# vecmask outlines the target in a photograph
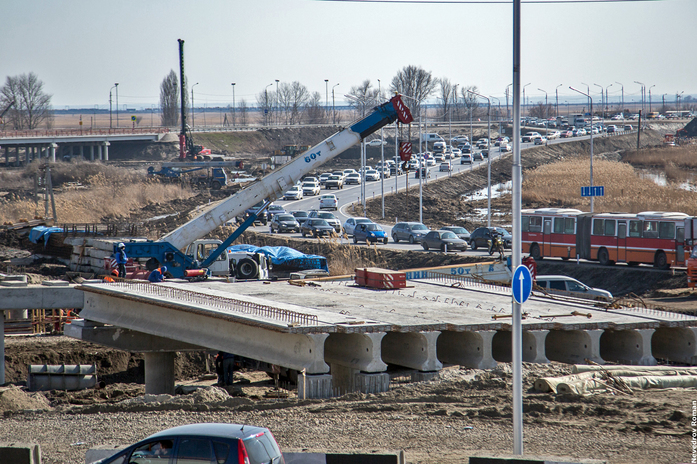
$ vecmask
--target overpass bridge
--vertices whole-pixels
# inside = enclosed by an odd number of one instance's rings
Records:
[[[157,142],[170,132],[167,128],[160,129],[119,129],[97,130],[67,130],[45,131],[12,131],[0,133],[0,161],[4,152],[4,165],[18,167],[38,159],[47,158],[52,162],[56,162],[56,156],[79,156],[84,159],[103,161],[109,161],[109,147],[112,143],[135,142]]]
[[[254,281],[230,283],[220,279],[196,283],[174,282],[151,284],[146,282],[86,283],[61,289],[49,287],[1,289],[0,310],[53,305],[82,306],[81,319],[65,326],[65,334],[82,340],[145,354],[145,380],[147,393],[174,393],[174,352],[190,350],[219,350],[299,371],[298,390],[299,397],[330,397],[338,391],[380,392],[389,389],[388,364],[412,369],[412,380],[431,379],[446,363],[486,369],[511,360],[511,289],[455,276],[422,272],[403,290],[377,290],[355,286],[352,282],[327,280],[301,286],[291,285],[286,281]],[[697,317],[654,310],[627,307],[605,308],[583,300],[555,298],[535,292],[523,307],[523,361],[545,363],[551,360],[568,363],[611,362],[653,366],[657,358],[685,364],[697,364]],[[65,292],[63,296],[48,298],[58,290]]]

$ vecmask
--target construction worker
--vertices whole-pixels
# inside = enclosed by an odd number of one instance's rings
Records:
[[[114,268],[111,272],[111,275],[107,276],[106,275],[103,279],[104,282],[116,282],[115,276],[116,277],[120,276],[119,275],[119,272],[115,269]]]
[[[167,267],[165,266],[161,266],[161,267],[154,270],[150,273],[148,277],[148,281],[153,283],[162,282],[165,280],[165,274],[167,271]]]
[[[120,277],[125,278],[126,276],[126,265],[128,260],[127,256],[125,252],[125,244],[121,242],[117,246],[117,252],[115,253],[116,263],[118,267],[118,272]]]

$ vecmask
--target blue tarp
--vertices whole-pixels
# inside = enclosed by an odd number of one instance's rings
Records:
[[[328,272],[327,262],[326,258],[318,255],[307,255],[299,251],[292,248],[280,246],[276,247],[257,247],[253,245],[245,244],[231,246],[227,248],[228,252],[244,251],[253,253],[258,252],[262,253],[271,258],[272,263],[275,268],[281,270],[298,270],[321,269]]]
[[[38,226],[33,228],[32,228],[29,234],[29,240],[33,243],[37,244],[41,238],[44,242],[44,248],[47,243],[51,233],[58,232],[63,232],[63,228],[57,227]]]

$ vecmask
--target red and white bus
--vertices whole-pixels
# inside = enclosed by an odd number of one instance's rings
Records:
[[[685,221],[689,216],[683,213],[650,211],[636,214],[624,213],[583,213],[578,210],[551,208],[536,210],[523,210],[523,251],[527,248],[532,257],[559,257],[566,259],[577,257],[589,260],[597,260],[600,264],[609,265],[619,262],[625,262],[632,266],[641,263],[651,264],[660,269],[666,269],[673,265],[683,265],[685,261]]]

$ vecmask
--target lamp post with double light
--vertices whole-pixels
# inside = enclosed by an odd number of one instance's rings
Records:
[[[336,86],[341,85],[338,83],[332,87],[332,120],[333,124],[336,124],[335,101],[335,92],[334,90]]]
[[[547,137],[548,133],[549,114],[548,107],[548,95],[546,91],[542,89],[538,88],[538,90],[545,93],[545,138]]]
[[[590,140],[590,180],[591,194],[593,190],[593,132],[591,127]],[[589,93],[585,93],[575,88],[570,86],[569,88],[574,91],[583,95],[587,96],[591,113],[592,115],[592,99]],[[594,196],[590,196],[590,213],[594,212]]]
[[[652,113],[652,104],[651,89],[657,85],[651,85],[648,90],[649,102],[649,113]]]
[[[117,84],[110,88],[109,105],[109,109],[110,109],[109,113],[110,117],[110,130],[113,126],[112,121],[112,89],[114,89],[115,88]]]
[[[470,93],[476,96],[486,99],[488,103],[488,110],[487,117],[488,121],[487,126],[488,127],[487,134],[488,143],[487,144],[487,184],[488,200],[487,223],[487,227],[491,227],[491,150],[490,123],[491,107],[491,103],[490,98],[470,90],[466,90]]]
[[[555,115],[558,119],[559,115],[559,107],[558,92],[558,88],[564,84],[560,84],[556,86],[555,91],[556,100],[555,109]]]

